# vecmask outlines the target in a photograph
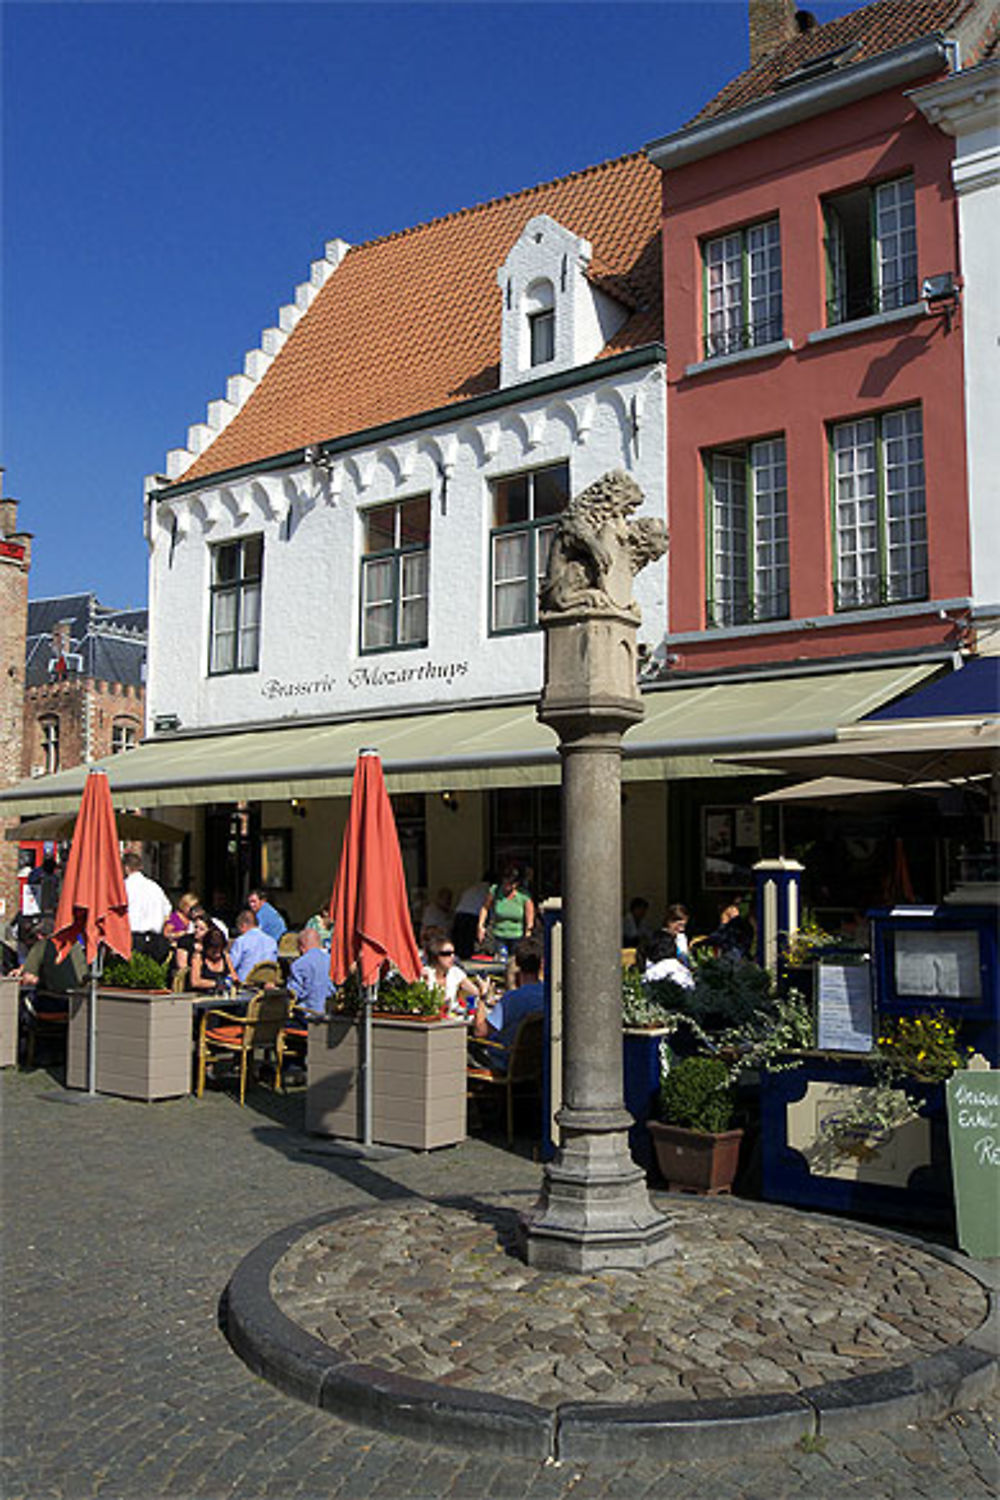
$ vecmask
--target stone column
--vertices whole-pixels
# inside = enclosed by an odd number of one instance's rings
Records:
[[[637,609],[631,599],[632,574],[667,547],[662,522],[628,523],[642,496],[627,475],[609,475],[571,502],[554,537],[541,603],[546,639],[545,683],[538,717],[559,734],[562,763],[563,851],[563,1104],[558,1116],[563,1142],[545,1171],[540,1199],[522,1221],[523,1250],[530,1265],[582,1272],[606,1266],[643,1268],[671,1250],[668,1221],[652,1207],[642,1171],[630,1158],[627,1133],[632,1121],[623,1104],[623,1053],[621,1007],[621,819],[620,786],[621,735],[644,714],[636,680]]]

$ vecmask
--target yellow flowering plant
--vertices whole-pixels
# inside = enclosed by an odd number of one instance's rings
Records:
[[[941,1082],[966,1063],[966,1053],[956,1042],[960,1024],[939,1011],[920,1013],[912,1017],[901,1017],[883,1026],[877,1042],[879,1058],[887,1072],[895,1077],[906,1076],[928,1082]]]

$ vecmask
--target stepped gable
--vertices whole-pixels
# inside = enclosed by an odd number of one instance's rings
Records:
[[[755,103],[771,95],[792,74],[823,57],[847,47],[853,48],[843,65],[862,62],[936,32],[949,37],[959,28],[964,40],[963,67],[982,57],[984,37],[995,34],[997,12],[986,0],[876,0],[873,4],[805,31],[766,56],[726,85],[688,124],[696,124]]]
[[[545,213],[593,244],[592,280],[634,311],[602,352],[605,357],[662,338],[660,243],[661,176],[642,153],[635,153],[348,249],[307,308],[238,412],[184,472],[186,482],[497,390],[502,306],[495,274],[530,218]]]

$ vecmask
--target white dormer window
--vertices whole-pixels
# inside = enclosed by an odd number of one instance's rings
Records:
[[[627,309],[592,283],[589,272],[592,256],[591,244],[546,215],[539,215],[527,223],[497,274],[502,294],[501,362],[500,387],[591,363],[628,317]]]

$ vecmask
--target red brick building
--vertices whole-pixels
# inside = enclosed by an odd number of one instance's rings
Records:
[[[3,497],[0,483],[0,786],[14,785],[22,776],[22,732],[24,705],[24,674],[29,572],[31,557],[31,537],[17,529],[18,501]],[[3,834],[17,819],[0,819],[0,898],[4,903],[4,921],[17,910],[17,845],[4,841]]]

